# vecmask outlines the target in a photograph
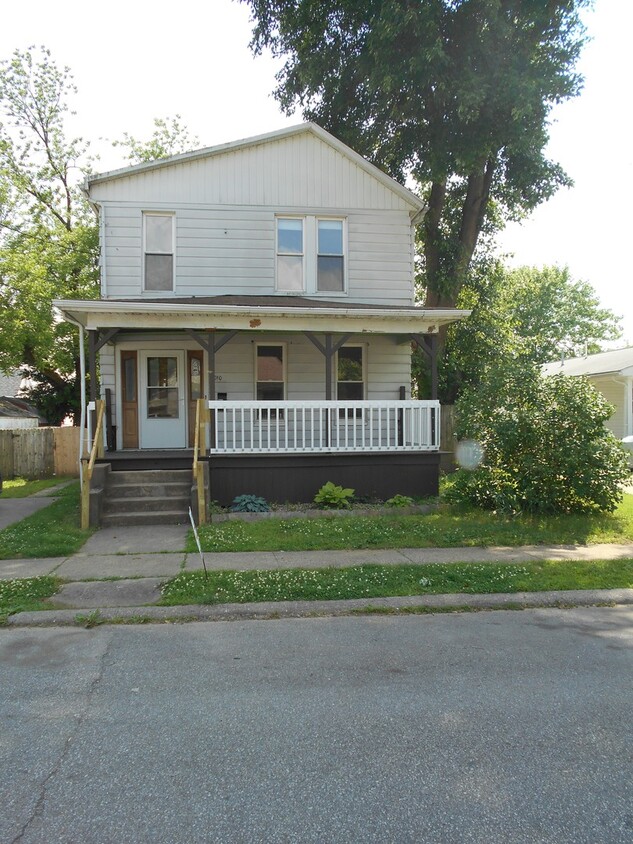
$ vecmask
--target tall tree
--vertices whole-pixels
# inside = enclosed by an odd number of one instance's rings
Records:
[[[98,239],[94,216],[79,189],[83,163],[87,163],[87,145],[79,138],[68,138],[65,129],[70,99],[76,91],[69,68],[59,68],[46,48],[15,51],[12,59],[0,62],[0,313],[0,368],[7,370],[26,365],[38,383],[38,391],[50,409],[58,398],[59,409],[52,415],[72,411],[77,404],[79,352],[75,329],[54,319],[52,298],[94,298],[98,296]]]
[[[154,131],[148,141],[139,140],[125,132],[122,139],[113,141],[113,146],[125,148],[127,152],[127,160],[132,164],[144,163],[190,151],[199,147],[199,139],[195,136],[191,136],[187,128],[182,123],[180,114],[173,117],[161,118],[153,118]]]
[[[601,306],[595,291],[588,282],[573,279],[568,269],[554,266],[538,268],[532,267],[508,268],[499,262],[489,262],[478,276],[471,272],[470,283],[463,289],[458,302],[460,306],[472,309],[472,317],[449,328],[440,374],[441,399],[448,403],[453,403],[463,386],[474,388],[503,361],[518,368],[531,368],[555,359],[600,351],[602,343],[619,338],[621,332],[618,315]]]
[[[250,6],[255,24],[252,46],[256,54],[267,48],[276,56],[285,58],[275,94],[286,114],[300,107],[305,118],[316,121],[396,178],[415,177],[428,200],[428,210],[423,225],[423,262],[427,306],[454,306],[467,274],[482,229],[490,212],[518,219],[570,181],[559,166],[546,158],[544,151],[548,138],[548,117],[553,105],[579,93],[581,80],[574,67],[585,37],[578,11],[591,0],[241,0]]]

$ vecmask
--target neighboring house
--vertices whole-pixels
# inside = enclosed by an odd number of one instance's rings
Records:
[[[40,420],[37,410],[23,399],[16,398],[24,378],[21,371],[17,370],[8,374],[0,373],[0,429],[11,429],[38,428]]]
[[[12,397],[0,396],[0,429],[14,429],[39,428],[39,417],[37,412],[33,407],[22,400]]]
[[[20,370],[16,370],[7,374],[0,371],[0,396],[7,397],[13,397],[17,396],[23,381],[23,376]]]
[[[619,440],[633,436],[633,347],[626,348],[545,364],[542,368],[543,373],[547,375],[563,374],[571,376],[586,376],[596,388],[615,408],[615,412],[606,424]]]
[[[84,189],[100,216],[102,300],[56,302],[64,317],[88,332],[94,401],[98,353],[101,379],[100,395],[107,398],[108,460],[114,468],[124,456],[148,460],[188,458],[194,441],[196,399],[210,400],[205,449],[211,470],[211,497],[225,503],[238,493],[255,493],[273,500],[310,500],[325,480],[345,483],[364,495],[431,494],[437,491],[439,452],[439,404],[410,400],[411,343],[419,344],[435,366],[435,342],[439,328],[470,313],[451,309],[425,309],[414,306],[414,234],[425,212],[423,201],[315,124],[307,123],[277,132],[90,177]]]

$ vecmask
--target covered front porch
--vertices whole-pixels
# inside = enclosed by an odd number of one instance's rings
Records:
[[[210,499],[227,505],[235,495],[253,493],[274,501],[311,501],[321,485],[329,481],[352,487],[364,498],[387,498],[397,493],[418,496],[436,494],[439,462],[440,409],[437,400],[436,342],[440,327],[465,315],[453,310],[381,307],[273,297],[216,297],[212,300],[57,302],[62,314],[88,335],[89,354],[86,368],[90,394],[82,402],[87,434],[83,459],[89,481],[96,460],[109,461],[113,471],[119,471],[125,453],[193,450],[194,499],[201,523],[205,519]],[[413,342],[427,355],[431,376],[432,399],[422,401],[410,399],[410,355]],[[100,359],[101,385],[97,380]]]

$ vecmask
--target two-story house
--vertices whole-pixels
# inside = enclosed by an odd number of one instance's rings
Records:
[[[101,236],[101,300],[56,302],[64,317],[89,333],[91,401],[107,397],[104,458],[114,470],[190,464],[197,429],[203,458],[210,469],[212,498],[226,504],[236,494],[254,493],[276,501],[309,501],[325,480],[343,484],[366,496],[420,495],[437,493],[439,454],[439,406],[436,401],[411,401],[411,343],[421,345],[434,366],[435,339],[440,326],[465,316],[465,311],[420,308],[414,305],[414,233],[426,210],[420,199],[314,123],[308,123],[264,135],[90,177],[84,188],[98,213]],[[204,398],[204,427],[196,427],[196,401]]]

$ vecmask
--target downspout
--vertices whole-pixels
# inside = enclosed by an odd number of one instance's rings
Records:
[[[80,481],[83,480],[83,473],[82,458],[85,444],[84,440],[85,436],[86,414],[86,383],[84,338],[85,334],[83,324],[68,315],[65,315],[65,320],[72,324],[76,325],[79,329],[80,374],[80,394],[81,398],[80,421],[80,438],[79,461],[79,473]]]

